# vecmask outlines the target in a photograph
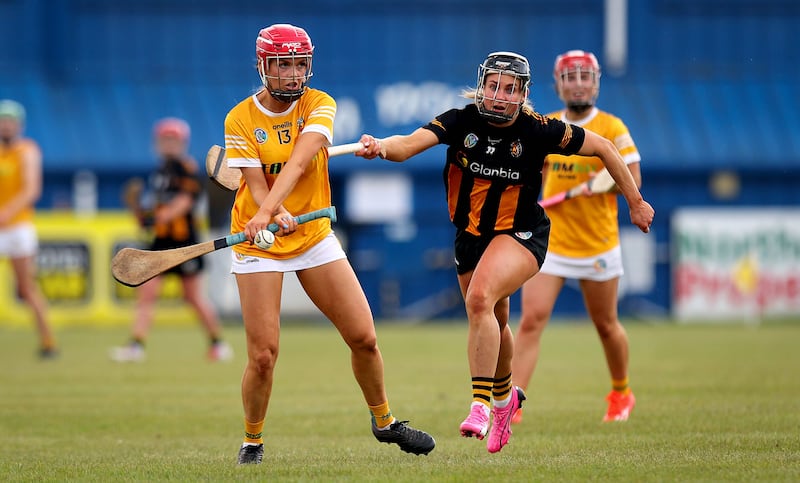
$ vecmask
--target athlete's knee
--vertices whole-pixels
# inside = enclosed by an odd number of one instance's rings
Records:
[[[364,330],[348,334],[345,340],[351,350],[355,353],[378,353],[377,336],[375,332],[376,331]]]
[[[607,339],[616,336],[617,334],[624,333],[624,329],[619,321],[616,317],[607,317],[601,318],[592,319],[599,337],[602,339]]]
[[[268,345],[254,349],[250,349],[249,358],[250,367],[256,371],[257,373],[262,375],[271,373],[274,369],[277,361],[279,351],[277,346]]]
[[[523,312],[520,318],[518,330],[519,333],[529,335],[538,335],[543,332],[548,320],[548,316],[546,313],[528,312]]]
[[[487,291],[476,288],[468,290],[465,300],[465,308],[468,315],[482,314],[488,312],[494,312],[494,308],[497,301],[493,299]]]
[[[31,290],[27,286],[20,284],[19,283],[16,287],[16,293],[19,298],[27,302],[28,302],[31,296]]]

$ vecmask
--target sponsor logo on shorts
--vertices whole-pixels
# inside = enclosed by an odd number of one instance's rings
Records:
[[[595,261],[593,265],[596,272],[600,273],[606,271],[607,267],[607,263],[604,259],[600,258]]]
[[[531,238],[532,236],[532,232],[528,231],[526,232],[517,232],[513,234],[518,238],[522,240],[527,240]]]
[[[234,256],[235,256],[237,262],[244,263],[256,263],[258,262],[258,258],[245,255],[238,252],[234,252]]]

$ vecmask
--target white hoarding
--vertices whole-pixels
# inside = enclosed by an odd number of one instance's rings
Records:
[[[800,316],[800,208],[737,208],[721,209],[687,208],[677,210],[672,217],[672,306],[674,318],[682,321],[745,320],[757,320],[763,317]]]

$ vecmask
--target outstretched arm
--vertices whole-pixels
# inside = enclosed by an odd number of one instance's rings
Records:
[[[364,149],[356,152],[355,155],[370,159],[377,157],[396,162],[401,162],[434,146],[440,143],[438,138],[432,131],[423,128],[419,128],[409,135],[394,135],[384,139],[379,140],[368,134],[363,134],[360,140],[365,147]]]

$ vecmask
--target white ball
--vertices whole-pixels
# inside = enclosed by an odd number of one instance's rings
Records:
[[[259,248],[263,250],[267,250],[271,248],[275,240],[275,235],[270,231],[265,229],[258,232],[254,238],[254,244]]]

